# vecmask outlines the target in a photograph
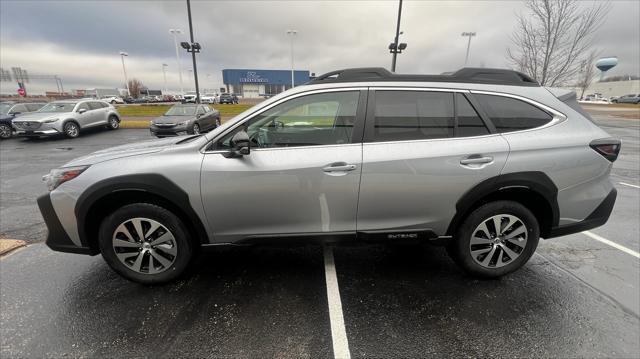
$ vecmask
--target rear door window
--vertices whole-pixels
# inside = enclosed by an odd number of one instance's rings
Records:
[[[367,140],[375,142],[434,139],[454,137],[454,118],[453,93],[443,92],[413,91],[388,91],[382,90],[375,92],[375,105],[373,123],[373,128],[368,131]]]
[[[95,110],[104,108],[103,104],[99,102],[90,102],[88,103],[91,110]]]
[[[490,133],[484,122],[473,107],[469,102],[464,95],[459,93],[455,95],[456,97],[456,116],[457,120],[456,137],[469,137],[486,135]]]
[[[530,129],[542,126],[550,122],[554,118],[550,114],[526,102],[513,98],[502,96],[479,94],[473,94],[496,127],[497,132],[502,133]]]

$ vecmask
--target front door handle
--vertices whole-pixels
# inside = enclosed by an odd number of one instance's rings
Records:
[[[325,172],[343,172],[355,170],[357,166],[353,164],[349,164],[342,162],[338,162],[340,163],[334,163],[327,166],[322,169]]]
[[[489,163],[493,161],[493,157],[489,156],[470,156],[460,160],[460,164],[464,165],[483,164]]]

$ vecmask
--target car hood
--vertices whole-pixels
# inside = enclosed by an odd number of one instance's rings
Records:
[[[141,142],[113,147],[98,151],[89,154],[75,159],[67,163],[62,167],[89,165],[120,158],[153,153],[161,151],[168,148],[185,139],[185,137],[179,136],[180,137],[175,137],[145,141]]]
[[[33,121],[42,122],[49,119],[58,118],[68,117],[70,113],[45,113],[36,112],[32,113],[27,113],[16,117],[16,120],[21,121]]]
[[[185,121],[195,119],[195,116],[194,116],[188,115],[190,116],[162,116],[155,119],[151,121],[156,124],[170,124],[168,123],[175,124]]]

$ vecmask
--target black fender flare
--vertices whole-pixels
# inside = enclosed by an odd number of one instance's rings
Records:
[[[160,174],[137,174],[133,175],[128,175],[112,177],[95,183],[86,189],[78,199],[74,209],[78,226],[78,231],[81,243],[86,247],[91,247],[96,245],[88,235],[87,224],[87,217],[91,209],[102,199],[111,194],[124,191],[136,191],[145,192],[161,198],[169,202],[181,211],[186,221],[185,225],[193,229],[198,238],[200,243],[207,243],[208,237],[206,229],[200,218],[192,207],[187,193],[172,181]]]
[[[554,182],[544,172],[534,171],[529,171],[504,174],[492,177],[481,182],[466,192],[456,203],[456,213],[450,223],[447,230],[446,235],[450,236],[454,234],[457,228],[472,208],[485,198],[501,191],[513,188],[523,188],[536,193],[544,198],[551,209],[551,226],[556,227],[559,222],[559,206],[557,201],[558,189]]]

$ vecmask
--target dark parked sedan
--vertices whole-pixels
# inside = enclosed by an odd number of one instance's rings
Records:
[[[0,105],[0,138],[4,139],[9,138],[13,135],[13,131],[12,120],[17,116],[23,113],[33,112],[38,110],[43,107],[46,103],[24,103],[2,102]]]
[[[238,102],[238,97],[234,94],[224,93],[220,95],[219,102],[221,104],[237,104]]]
[[[189,134],[199,134],[213,129],[220,125],[220,116],[219,111],[212,109],[208,105],[182,104],[180,105],[175,105],[168,110],[164,115],[151,121],[150,128],[151,133],[158,137],[162,137]]]

